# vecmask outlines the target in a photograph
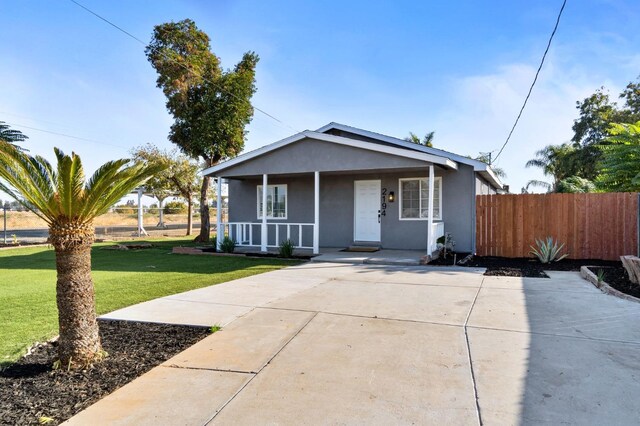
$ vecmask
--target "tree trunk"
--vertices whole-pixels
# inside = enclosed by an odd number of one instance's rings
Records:
[[[91,275],[91,245],[94,240],[93,224],[68,224],[52,225],[50,229],[50,242],[55,248],[57,276],[56,297],[58,310],[59,330],[58,353],[62,368],[74,368],[83,367],[100,360],[104,355],[101,345],[96,317],[94,286]]]
[[[210,181],[209,177],[205,176],[201,187],[200,196],[200,218],[201,224],[200,229],[200,233],[195,239],[195,241],[201,242],[205,243],[209,241],[210,231],[210,225],[209,208],[207,200],[207,194],[209,187]]]
[[[193,208],[192,203],[192,197],[190,194],[188,198],[187,196],[188,211],[187,226],[187,230],[186,235],[188,236],[192,235],[192,212]]]

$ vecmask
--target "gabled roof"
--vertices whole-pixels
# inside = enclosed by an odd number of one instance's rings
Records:
[[[338,123],[332,122],[316,130],[316,132],[325,133],[331,130],[338,130],[351,133],[380,141],[393,146],[403,147],[402,148],[434,155],[446,157],[456,162],[473,166],[474,170],[480,174],[494,186],[499,189],[503,189],[503,184],[499,178],[491,168],[490,166],[483,162],[443,150],[418,144],[401,139],[373,132]]]
[[[445,156],[426,152],[422,152],[414,150],[407,150],[406,147],[379,144],[379,143],[357,140],[324,133],[306,130],[274,143],[267,145],[255,150],[245,153],[234,158],[204,170],[202,175],[215,175],[221,171],[250,160],[306,138],[378,152],[419,160],[439,165],[451,169],[458,169],[457,162]]]

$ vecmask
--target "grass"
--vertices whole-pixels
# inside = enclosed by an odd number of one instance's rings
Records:
[[[190,240],[182,238],[169,240],[146,240],[154,244],[154,248],[135,251],[106,250],[107,243],[96,244],[92,251],[92,267],[96,293],[97,311],[99,315],[141,302],[164,296],[274,270],[294,264],[294,262],[268,258],[260,258],[171,255],[171,247],[178,245],[194,245]],[[57,312],[55,298],[56,272],[54,250],[45,247],[0,250],[0,365],[16,361],[33,342],[48,340],[57,334]]]

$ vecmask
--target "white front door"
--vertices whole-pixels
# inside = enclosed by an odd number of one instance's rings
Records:
[[[381,180],[363,180],[355,182],[354,241],[380,242],[380,222]]]

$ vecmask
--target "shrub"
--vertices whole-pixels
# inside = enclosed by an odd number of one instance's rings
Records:
[[[129,204],[119,204],[121,205],[116,205],[114,208],[115,213],[127,215],[132,215],[137,214],[137,209],[133,206]]]
[[[292,240],[291,239],[287,239],[287,240],[282,241],[279,248],[279,253],[280,257],[285,258],[289,258],[293,257],[293,253],[295,248],[295,246]]]
[[[170,201],[165,204],[163,208],[164,214],[179,214],[186,213],[187,211],[187,207],[185,203],[178,201]]]
[[[534,255],[538,258],[541,263],[545,264],[549,263],[553,261],[559,261],[563,259],[568,256],[568,254],[564,254],[558,257],[560,252],[564,246],[564,243],[560,245],[558,241],[554,241],[554,239],[549,236],[544,240],[540,240],[536,239],[536,248],[530,245],[531,249],[530,254]]]
[[[213,236],[211,240],[212,242],[213,248],[214,246],[215,251],[218,251],[217,244],[217,236]]]
[[[220,245],[220,249],[222,252],[229,253],[233,253],[235,249],[236,245],[236,242],[227,236],[226,235]]]

